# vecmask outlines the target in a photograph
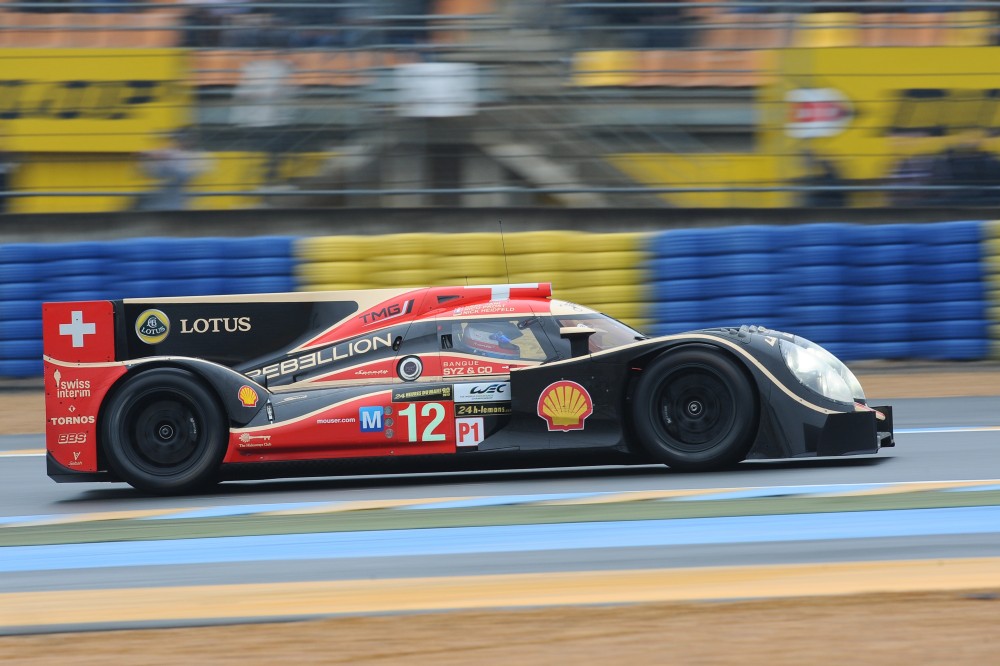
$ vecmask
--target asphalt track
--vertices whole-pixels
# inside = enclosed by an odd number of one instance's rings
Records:
[[[497,605],[632,601],[646,599],[650,581],[681,574],[695,581],[706,566],[727,573],[729,581],[753,580],[754,586],[732,585],[716,595],[753,596],[790,587],[801,593],[848,590],[844,581],[873,580],[886,589],[904,589],[915,580],[942,588],[1000,583],[1000,507],[967,506],[913,510],[731,518],[717,517],[686,521],[687,537],[655,520],[453,528],[354,533],[173,541],[0,548],[0,605],[20,612],[0,618],[0,632],[81,627],[107,628],[356,612],[382,612],[480,605],[488,587]],[[752,463],[719,473],[678,474],[657,466],[560,469],[304,479],[225,483],[213,494],[181,498],[148,497],[123,485],[51,483],[45,476],[40,436],[0,437],[0,526],[26,517],[80,519],[92,514],[189,510],[222,521],[252,505],[255,511],[299,510],[332,502],[405,502],[453,498],[485,498],[478,505],[600,493],[657,493],[705,489],[748,489],[722,496],[732,501],[752,499],[772,487],[810,486],[817,493],[876,484],[1000,479],[1000,401],[999,397],[893,400],[898,446],[871,457]],[[299,601],[290,606],[244,603],[242,616],[232,608],[247,583],[261,595],[290,594]],[[125,611],[79,615],[74,607],[101,607],[100,594],[129,595]],[[164,612],[166,594],[207,610]],[[389,588],[415,590],[409,600],[387,600]],[[222,584],[234,601],[227,607],[212,606]],[[541,575],[555,588],[535,594]],[[299,584],[330,593],[313,599]],[[354,601],[330,605],[330,597]],[[656,589],[676,589],[676,581]]]

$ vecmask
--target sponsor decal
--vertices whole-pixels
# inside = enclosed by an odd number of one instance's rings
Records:
[[[420,358],[416,356],[407,356],[400,360],[397,366],[397,373],[400,378],[405,381],[413,381],[421,376],[423,369],[423,364]]]
[[[973,129],[984,131],[988,137],[997,136],[1000,123],[1000,89],[975,87],[943,88],[929,86],[891,91],[886,95],[894,101],[890,119],[880,134],[888,136],[927,137],[959,137]]]
[[[56,390],[56,397],[62,399],[68,399],[87,398],[91,397],[91,381],[81,379],[63,380],[61,371],[57,368],[53,374]]]
[[[377,323],[387,320],[403,316],[411,312],[414,300],[410,299],[402,303],[395,303],[376,309],[374,309],[358,317],[365,325]]]
[[[454,388],[455,402],[460,403],[493,402],[510,399],[509,382],[494,382],[492,383],[462,384],[456,384]]]
[[[80,348],[84,347],[86,335],[91,335],[96,334],[96,324],[92,322],[88,322],[84,321],[83,312],[79,310],[72,310],[70,317],[70,322],[59,324],[59,335],[71,337],[72,348]]]
[[[238,397],[243,407],[251,408],[256,407],[259,397],[256,391],[248,385],[242,385],[238,391]]]
[[[456,428],[456,442],[458,447],[467,447],[476,446],[484,440],[484,418],[479,418],[458,418],[455,420]]]
[[[509,370],[510,365],[504,364],[498,366],[473,359],[462,359],[458,360],[442,360],[442,374],[446,376],[454,376],[480,374],[497,374],[503,371]]]
[[[336,361],[367,353],[383,348],[392,348],[392,333],[386,333],[339,344],[304,354],[300,356],[245,372],[248,377],[253,378],[262,376],[273,379],[288,375],[292,375]]]
[[[386,426],[383,421],[384,409],[380,406],[375,406],[371,407],[361,407],[359,410],[360,428],[361,432],[382,432]]]
[[[422,402],[444,400],[452,400],[453,396],[452,386],[436,386],[418,389],[394,389],[392,393],[392,402]]]
[[[240,435],[239,439],[241,448],[265,448],[271,446],[271,435],[265,435],[255,436],[245,432]]]
[[[62,426],[63,425],[93,425],[96,421],[95,416],[91,415],[74,415],[76,416],[58,417],[50,417],[49,420],[52,425]]]
[[[388,375],[389,371],[386,369],[380,369],[376,370],[356,370],[354,374],[358,376],[381,376]]]
[[[541,392],[537,405],[537,413],[539,417],[546,421],[549,431],[562,431],[583,430],[585,419],[593,413],[593,401],[587,389],[574,381],[563,380],[552,383]]]
[[[170,82],[153,80],[44,80],[5,80],[0,85],[5,105],[5,120],[40,120],[55,121],[104,120],[109,121],[132,120],[139,114],[142,107],[163,104],[166,98],[166,88]]]
[[[160,343],[169,335],[170,325],[169,319],[161,310],[155,309],[149,309],[142,312],[137,318],[135,324],[135,331],[140,340],[145,343],[151,345]]]
[[[71,432],[69,433],[60,433],[57,440],[57,444],[62,445],[82,445],[87,443],[88,433],[84,432]]]
[[[334,424],[352,424],[357,423],[357,419],[353,417],[340,417],[336,418],[329,418],[317,419],[316,423],[321,425]]]
[[[789,91],[785,98],[788,108],[788,117],[785,128],[788,136],[795,138],[809,138],[830,137],[841,133],[849,123],[854,115],[850,101],[838,90],[831,88],[804,88]]]
[[[248,332],[252,327],[250,317],[215,317],[211,318],[201,318],[192,320],[180,319],[180,334],[231,333]]]
[[[484,314],[509,313],[516,313],[518,309],[506,301],[490,301],[490,302],[460,307],[456,308],[452,313],[456,316]]]
[[[73,451],[73,460],[69,462],[69,466],[82,466],[83,463],[78,459],[82,456],[82,452],[78,451]]]
[[[455,410],[456,416],[499,416],[510,415],[513,411],[509,402],[503,403],[484,403],[462,404],[456,405]]]

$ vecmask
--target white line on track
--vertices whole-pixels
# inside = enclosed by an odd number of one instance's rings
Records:
[[[910,428],[903,428],[894,430],[894,434],[940,434],[955,433],[978,432],[995,432],[1000,431],[1000,426],[970,426],[966,427],[958,426],[952,426],[948,427]]]

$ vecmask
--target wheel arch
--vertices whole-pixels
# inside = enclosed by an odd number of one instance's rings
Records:
[[[655,361],[665,356],[688,350],[704,350],[718,353],[733,361],[736,366],[745,376],[752,388],[755,402],[754,406],[757,417],[756,428],[758,437],[764,420],[762,405],[764,392],[758,374],[754,372],[747,358],[726,346],[699,340],[683,340],[670,345],[656,348],[634,358],[629,362],[632,369],[628,374],[626,387],[622,394],[620,409],[622,414],[631,414],[636,387],[645,369]],[[624,432],[629,450],[642,453],[643,449],[631,418],[625,419]]]
[[[216,401],[216,406],[220,413],[224,415],[228,429],[245,425],[251,421],[264,407],[270,396],[269,392],[263,387],[242,375],[223,366],[197,359],[169,358],[151,360],[131,365],[126,372],[112,384],[101,403],[97,416],[97,432],[101,433],[108,405],[112,404],[114,398],[126,383],[139,375],[165,369],[175,369],[185,371],[192,375],[195,380],[203,384]],[[240,388],[244,385],[251,386],[258,396],[256,407],[247,408],[242,404],[239,396]],[[105,444],[102,440],[97,448],[98,464],[103,469],[108,469],[105,451]]]

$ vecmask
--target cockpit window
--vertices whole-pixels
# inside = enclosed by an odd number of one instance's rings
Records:
[[[596,331],[589,339],[589,351],[593,353],[610,349],[633,343],[646,337],[619,321],[607,316],[598,314],[590,315],[575,315],[571,317],[558,317],[557,321],[560,327],[587,327]]]
[[[501,359],[539,361],[546,360],[547,354],[538,337],[538,329],[531,324],[537,322],[537,318],[525,319],[489,319],[453,323],[451,338],[454,351]]]

